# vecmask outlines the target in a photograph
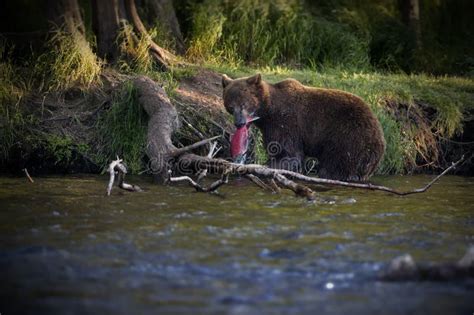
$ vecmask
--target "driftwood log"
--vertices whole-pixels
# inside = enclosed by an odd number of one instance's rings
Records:
[[[230,176],[239,175],[249,179],[260,187],[276,192],[283,188],[291,190],[297,195],[311,200],[315,198],[315,192],[305,184],[310,184],[330,186],[338,186],[382,191],[402,196],[412,194],[425,192],[442,176],[461,163],[463,158],[453,164],[424,187],[409,191],[400,191],[384,186],[376,185],[369,183],[356,183],[312,177],[286,170],[274,169],[256,164],[241,165],[222,159],[214,158],[213,148],[208,156],[198,156],[189,152],[198,147],[212,142],[221,136],[206,139],[182,148],[178,148],[173,144],[171,139],[172,135],[179,127],[178,113],[163,88],[146,76],[140,76],[133,79],[133,83],[138,95],[138,100],[149,116],[146,151],[150,161],[150,169],[154,176],[155,181],[164,184],[172,182],[185,181],[199,192],[212,192],[228,182]],[[203,187],[199,182],[207,173],[214,174],[220,174],[221,178],[207,187]],[[198,175],[198,180],[192,180],[191,175]],[[180,175],[176,177],[170,175],[174,173]],[[269,180],[267,185],[262,179]]]

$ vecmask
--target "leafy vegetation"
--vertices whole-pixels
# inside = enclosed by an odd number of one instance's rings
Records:
[[[84,89],[90,88],[93,83],[100,83],[100,76],[102,69],[103,63],[92,51],[89,42],[76,38],[77,34],[69,34],[58,28],[53,36],[46,42],[46,51],[35,59],[33,64],[33,74],[37,80],[41,90],[51,91],[66,90],[72,87],[78,87]]]
[[[191,58],[226,64],[242,64],[262,66],[285,65],[291,67],[304,68],[308,67],[320,69],[335,68],[346,70],[362,70],[381,69],[393,71],[461,74],[470,75],[474,74],[474,33],[467,30],[472,29],[472,16],[468,13],[474,10],[473,2],[468,0],[442,1],[420,0],[421,31],[422,39],[421,47],[417,47],[413,33],[408,26],[403,23],[397,0],[358,0],[302,1],[294,0],[288,1],[252,0],[230,1],[222,0],[184,1],[180,2],[191,3],[190,15],[186,17],[190,21],[185,29],[190,43],[188,54]]]
[[[314,18],[305,8],[300,1],[275,2],[264,0],[253,1],[249,0],[234,2],[208,0],[195,7],[193,18],[192,32],[188,54],[190,58],[224,63],[239,64],[271,65],[286,64],[291,66],[312,65],[327,67],[343,66],[357,69],[368,67],[368,39],[361,34],[350,32],[349,27],[343,24],[332,22],[324,18]]]
[[[147,122],[148,118],[146,113],[137,100],[136,91],[130,82],[126,82],[123,86],[120,92],[114,95],[110,109],[102,115],[98,121],[96,126],[98,130],[96,147],[98,151],[93,157],[104,170],[106,165],[118,155],[124,159],[131,173],[138,173],[144,169],[145,149],[146,140]]]
[[[150,73],[153,67],[153,60],[149,53],[149,42],[145,36],[141,36],[138,41],[134,41],[134,35],[132,25],[125,24],[121,30],[118,37],[118,41],[120,44],[120,49],[121,55],[119,61],[119,69],[126,73],[136,73],[145,74]]]

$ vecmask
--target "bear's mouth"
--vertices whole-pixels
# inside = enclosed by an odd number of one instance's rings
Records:
[[[254,113],[250,114],[247,115],[241,112],[239,113],[234,113],[234,124],[237,129],[250,125],[253,122],[259,119],[259,117],[255,116],[254,117]]]

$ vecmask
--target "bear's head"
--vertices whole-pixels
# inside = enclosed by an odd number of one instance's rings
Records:
[[[249,77],[231,80],[225,73],[222,77],[222,84],[224,89],[223,93],[224,105],[227,111],[234,116],[234,124],[238,127],[245,125],[246,123],[254,118],[262,105],[262,100],[264,82],[263,82],[260,74]]]

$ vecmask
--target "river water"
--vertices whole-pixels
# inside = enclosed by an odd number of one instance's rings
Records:
[[[145,188],[144,193],[130,193],[114,189],[111,197],[104,197],[108,177],[78,176],[36,178],[33,184],[22,178],[0,177],[0,311],[1,315],[20,314],[253,314],[470,314],[474,311],[474,281],[438,282],[382,282],[376,278],[392,258],[409,252],[417,262],[445,262],[459,260],[474,240],[474,178],[445,176],[426,193],[402,197],[379,192],[338,188],[318,193],[324,201],[312,203],[288,193],[270,194],[243,180],[233,181],[219,190],[219,194],[197,193],[185,184],[166,187],[153,185],[148,177],[132,177],[128,180]],[[376,177],[372,181],[405,190],[422,186],[433,177],[421,175]]]

